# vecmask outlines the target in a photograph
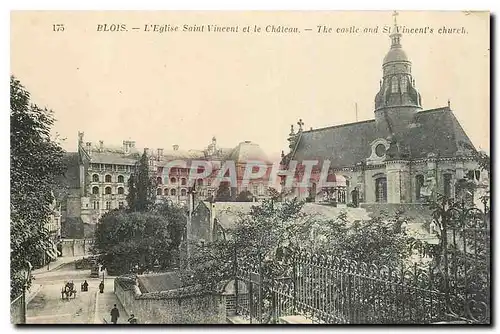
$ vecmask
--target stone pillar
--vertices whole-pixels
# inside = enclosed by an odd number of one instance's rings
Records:
[[[386,162],[387,186],[387,203],[407,203],[411,202],[411,183],[410,174],[409,161],[403,160],[395,160]]]

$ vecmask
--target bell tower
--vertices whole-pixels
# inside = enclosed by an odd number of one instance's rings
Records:
[[[383,60],[383,76],[380,82],[380,88],[375,98],[375,117],[378,130],[386,135],[396,137],[401,137],[397,134],[403,134],[412,123],[416,112],[422,109],[420,93],[415,89],[415,81],[411,72],[411,63],[402,47],[401,40],[401,28],[397,22],[398,13],[394,11],[394,26],[392,27],[390,36],[391,42],[390,48]]]

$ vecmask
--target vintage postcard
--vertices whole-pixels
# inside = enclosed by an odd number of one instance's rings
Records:
[[[11,322],[15,324],[329,324],[490,324],[490,12],[462,11],[12,11],[11,16],[10,138],[11,212]]]

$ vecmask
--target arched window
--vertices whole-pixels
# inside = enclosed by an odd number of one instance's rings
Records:
[[[97,195],[99,194],[99,187],[95,186],[92,188],[92,194]]]
[[[175,177],[171,177],[173,178],[170,178],[170,182],[173,184],[177,182],[175,181],[177,181]]]
[[[119,175],[118,178],[118,183],[124,183],[124,176],[123,175]]]
[[[197,185],[199,186],[203,186],[203,178],[202,180],[201,178],[197,180]]]
[[[162,184],[162,177],[157,177],[156,182],[157,180],[157,184]]]
[[[175,196],[176,194],[176,189],[171,189],[170,194],[171,196]]]
[[[110,176],[109,174],[105,176],[105,182],[109,183],[113,181],[112,180],[111,174]]]
[[[181,180],[181,185],[186,185],[186,180],[187,179],[183,178]]]
[[[181,196],[186,196],[187,194],[187,190],[185,189],[181,189]]]
[[[401,92],[403,92],[403,93],[407,91],[408,78],[405,76],[404,75],[401,79]]]
[[[170,189],[166,188],[164,190],[164,195],[167,196],[169,195],[169,190]]]
[[[105,194],[111,194],[112,193],[111,188],[112,187],[106,187],[105,190]]]
[[[163,195],[162,194],[162,189],[160,188],[158,188],[156,194],[159,196]]]
[[[375,180],[376,202],[379,202],[383,203],[387,202],[387,179],[384,177],[380,177]]]
[[[421,190],[424,185],[424,176],[422,175],[417,175],[415,179],[415,184],[416,198],[418,201],[421,197]]]
[[[97,174],[93,174],[92,179],[93,182],[99,182],[99,175]]]
[[[397,77],[394,76],[391,80],[391,92],[393,93],[397,93],[398,91],[398,82]]]
[[[123,193],[124,195],[124,188],[122,187],[118,187],[117,191],[118,189],[118,194],[122,195]]]

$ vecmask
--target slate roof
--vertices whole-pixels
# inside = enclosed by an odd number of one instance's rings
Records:
[[[140,289],[142,293],[155,292],[166,291],[181,288],[182,286],[181,280],[178,272],[168,272],[164,273],[152,274],[145,275],[141,275],[137,276],[138,284]]]
[[[299,161],[308,160],[317,160],[321,162],[326,159],[330,159],[331,167],[349,167],[366,160],[370,156],[371,150],[370,143],[381,136],[377,133],[374,119],[360,122],[329,127],[302,132],[299,139],[293,155],[291,159]],[[426,158],[428,153],[434,152],[441,157],[454,157],[461,148],[460,141],[473,145],[449,107],[435,109],[417,112],[415,120],[416,126],[412,127],[401,139],[402,143],[408,145],[411,159]]]
[[[259,161],[260,162],[269,163],[269,159],[262,149],[261,149],[259,145],[250,141],[242,142],[234,149],[229,157],[230,160],[237,162]]]
[[[139,152],[136,148],[128,154],[125,154],[122,149],[110,147],[104,147],[100,151],[98,147],[94,147],[90,154],[91,162],[94,163],[113,164],[126,165],[135,165],[135,164],[141,156],[143,151]],[[238,147],[236,148],[223,148],[219,149],[219,153],[213,157],[207,157],[204,150],[164,150],[162,156],[162,161],[159,162],[158,166],[165,166],[169,161],[178,160],[183,160],[188,162],[192,160],[196,160],[217,159],[224,160],[228,159],[231,155]],[[150,150],[152,156],[157,156],[157,150]]]

